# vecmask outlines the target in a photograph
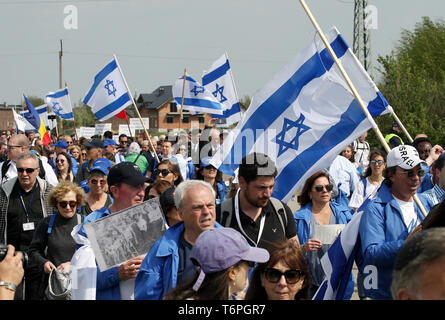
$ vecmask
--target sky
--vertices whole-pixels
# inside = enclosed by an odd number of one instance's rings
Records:
[[[229,58],[239,97],[252,96],[313,40],[315,30],[298,0],[219,0],[0,0],[0,103],[21,104],[23,95],[43,97],[49,92],[59,88],[59,60],[60,40],[63,39],[63,84],[67,83],[73,104],[78,104],[91,87],[95,75],[116,55],[135,100],[140,93],[150,93],[162,85],[172,85],[186,70],[193,77],[200,80],[203,72],[216,60],[226,52]],[[379,78],[377,56],[390,54],[399,41],[402,29],[411,30],[425,15],[434,20],[444,19],[445,1],[441,0],[369,0],[368,4],[374,6],[377,19],[371,32],[372,77]],[[305,0],[323,31],[327,32],[334,24],[352,48],[354,0]],[[77,10],[77,29],[67,29],[75,18],[72,6]]]

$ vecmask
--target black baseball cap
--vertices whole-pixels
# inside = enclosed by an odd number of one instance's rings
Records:
[[[102,140],[95,138],[94,137],[91,141],[87,142],[84,144],[86,148],[104,148],[104,144],[103,144]]]
[[[144,176],[138,166],[132,162],[121,162],[113,166],[112,166],[108,174],[107,181],[108,185],[111,186],[123,182],[130,185],[135,186],[142,185],[149,180],[149,179]]]

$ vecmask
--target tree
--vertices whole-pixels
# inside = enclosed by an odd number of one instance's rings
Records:
[[[445,145],[445,125],[443,119],[445,119],[445,24],[442,20],[434,22],[427,17],[423,17],[421,22],[416,24],[413,31],[403,30],[401,36],[401,40],[391,54],[384,57],[379,56],[378,61],[381,66],[379,70],[383,77],[378,86],[412,137],[420,133],[426,133],[434,144]],[[375,119],[385,136],[394,120],[391,116],[386,115]],[[368,139],[372,144],[376,138],[373,133]],[[409,142],[406,137],[402,137],[405,143]]]

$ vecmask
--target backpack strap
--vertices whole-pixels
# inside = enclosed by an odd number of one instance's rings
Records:
[[[8,170],[10,166],[10,161],[9,159],[5,161],[4,160],[3,165],[1,171],[1,179],[3,180],[5,177]]]
[[[219,222],[222,226],[226,227],[230,227],[231,222],[233,214],[233,206],[232,199],[227,199],[221,203],[221,221]]]
[[[49,223],[47,231],[48,236],[50,234],[51,234],[55,219],[56,215],[57,214],[52,214],[50,217]]]
[[[283,230],[284,234],[286,233],[286,230],[285,225],[286,227],[288,222],[287,219],[287,215],[284,208],[283,203],[279,200],[275,198],[271,197],[270,196],[270,200],[278,217]],[[283,218],[284,216],[284,220]]]
[[[39,173],[39,177],[45,180],[46,173],[44,168],[43,165],[42,161],[39,157],[38,161],[39,159],[39,169],[40,167]]]
[[[141,155],[142,154],[138,154],[136,158],[134,158],[136,159],[131,162],[136,163],[139,158]]]
[[[367,182],[367,178],[364,178],[363,181],[364,188],[363,197],[366,198],[366,194]]]

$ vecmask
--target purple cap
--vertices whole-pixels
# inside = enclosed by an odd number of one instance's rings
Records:
[[[196,292],[199,289],[206,274],[221,271],[227,269],[242,260],[263,263],[269,261],[269,254],[267,250],[255,247],[251,247],[243,236],[237,230],[230,228],[216,228],[202,232],[195,242],[191,252],[190,259],[194,259],[200,266],[201,272],[193,288]]]

